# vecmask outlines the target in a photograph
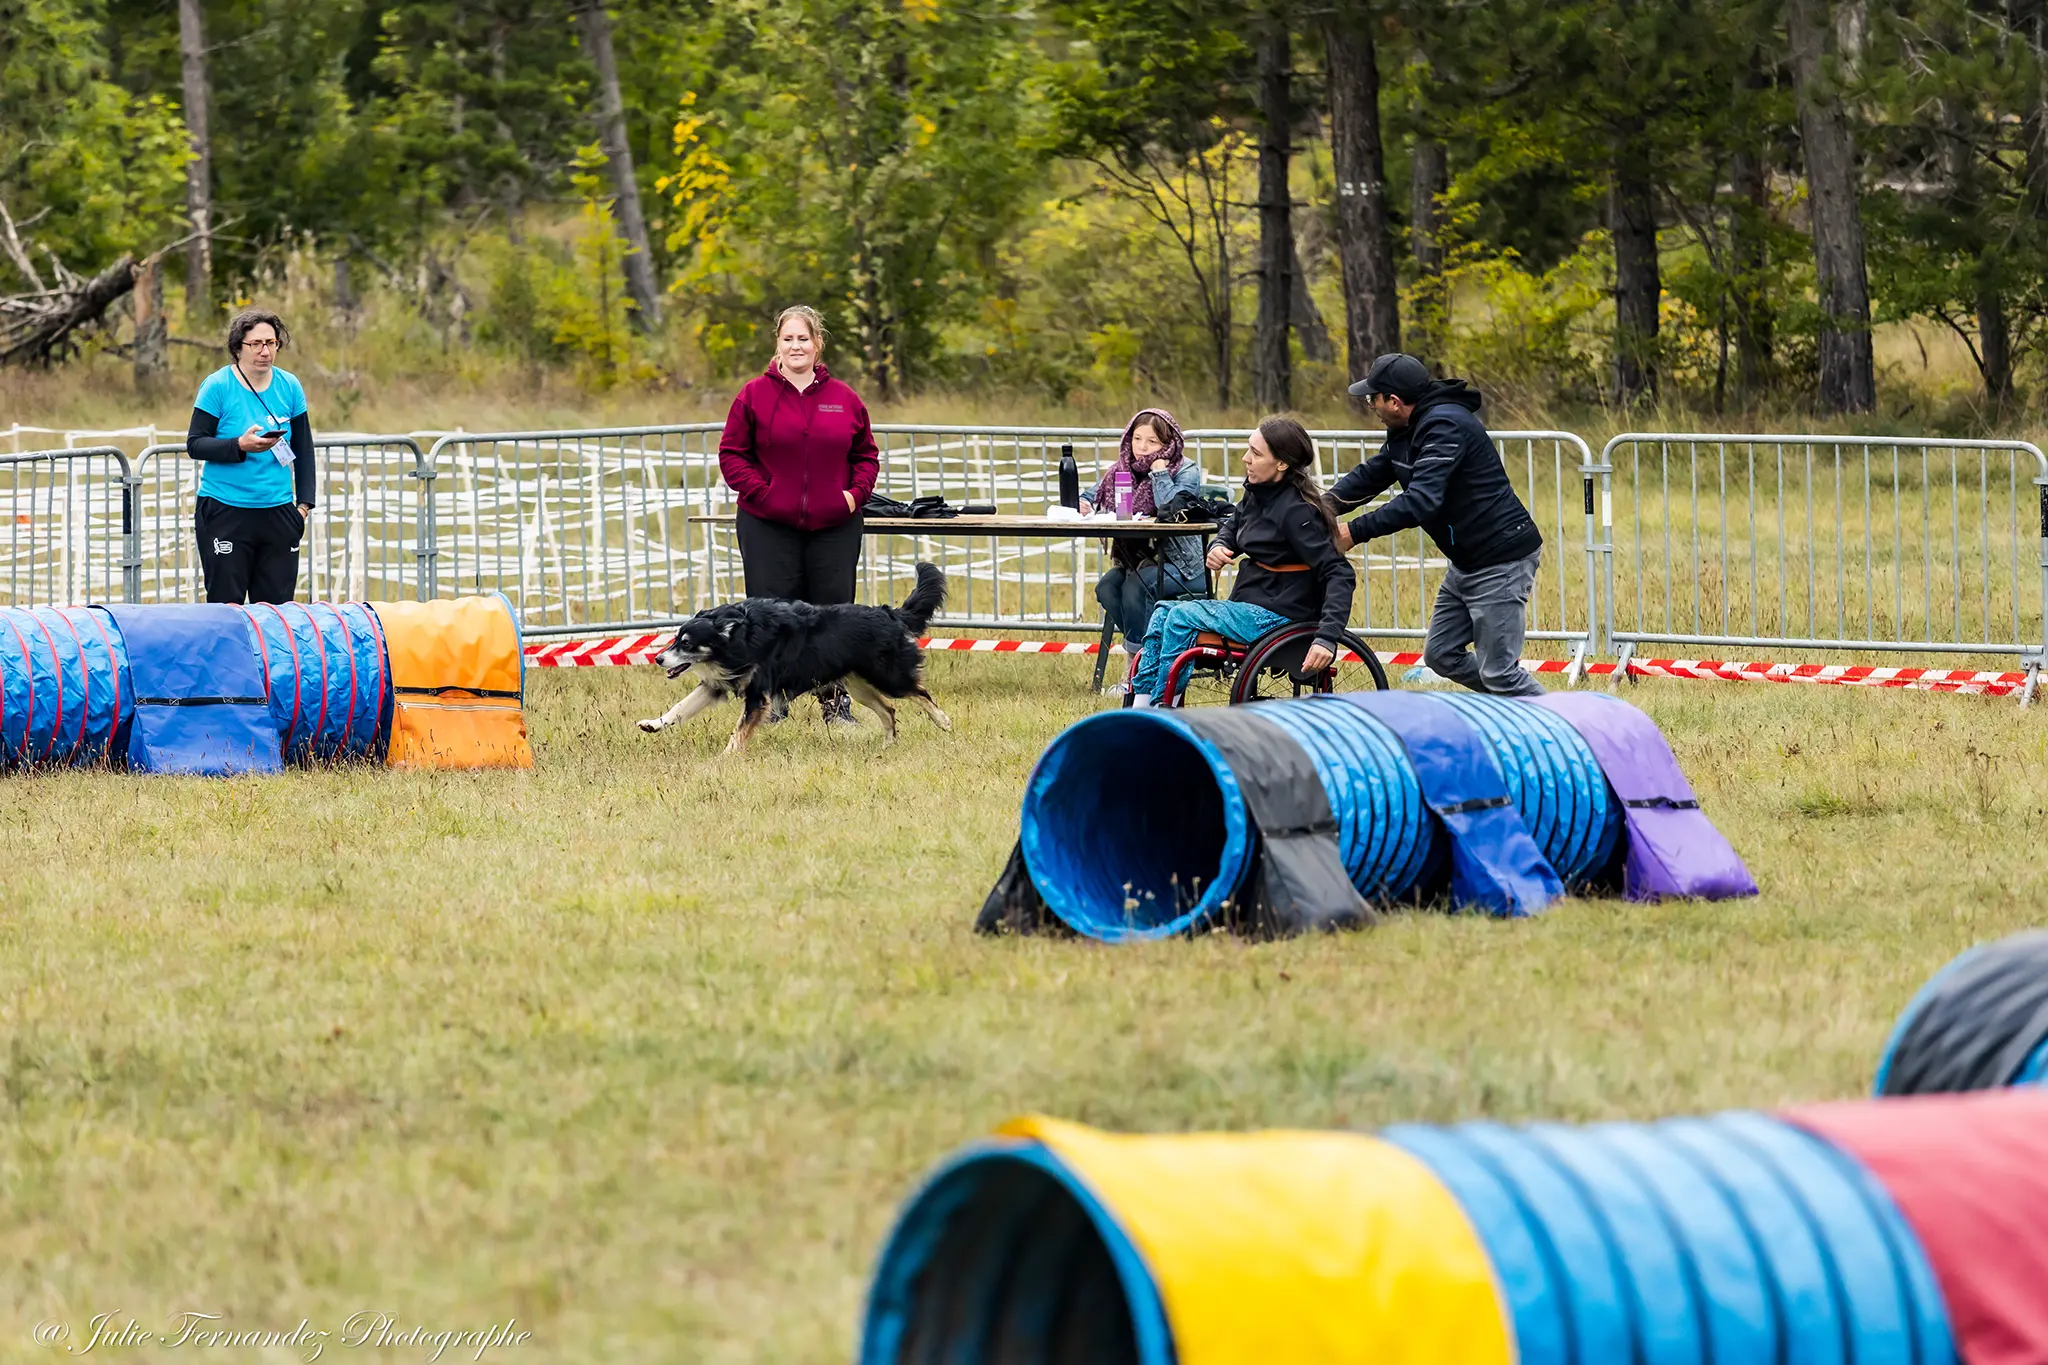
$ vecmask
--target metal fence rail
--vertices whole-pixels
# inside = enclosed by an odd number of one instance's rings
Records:
[[[1836,436],[1625,433],[1608,441],[1596,471],[1601,487],[1602,649],[1626,657],[1641,644],[2019,655],[2037,673],[2048,631],[2048,457],[2027,442]]]
[[[0,454],[0,515],[6,519],[0,534],[0,606],[65,605],[122,598],[135,543],[128,495],[132,475],[127,455],[115,446],[105,445]]]
[[[305,593],[316,599],[393,600],[433,595],[434,525],[428,493],[433,474],[416,442],[407,435],[315,438],[319,490],[300,551]],[[186,457],[184,442],[148,446],[134,463],[134,517],[139,545],[130,602],[196,601],[204,597],[192,520],[202,463]]]
[[[530,634],[627,629],[675,621],[702,604],[694,588],[713,567],[706,555],[692,550],[689,514],[729,508],[729,497],[719,478],[716,452],[719,424],[443,435],[425,457],[434,482],[435,592],[470,593],[504,591]]]
[[[744,592],[735,535],[730,527],[687,520],[691,514],[730,513],[736,505],[716,466],[717,423],[659,427],[459,434],[438,439],[431,450],[442,583],[465,592],[501,590],[513,598],[531,634],[626,630],[663,623]],[[949,536],[939,521],[928,534],[870,538],[863,560],[862,599],[888,602],[907,592],[919,558],[938,563],[950,579],[948,625],[1028,630],[1085,630],[1099,621],[1092,585],[1108,564],[1098,541],[1084,538]],[[1114,456],[1122,429],[885,424],[874,427],[882,463],[878,491],[903,500],[936,492],[959,504],[985,501],[1004,513],[1036,514],[1056,499],[1060,447],[1071,444],[1086,486]],[[1571,432],[1495,432],[1515,485],[1533,509],[1551,547],[1532,607],[1532,638],[1570,642],[1582,654],[1593,636],[1592,559],[1569,520],[1584,515],[1579,494],[1591,453]],[[1446,564],[1413,530],[1363,551],[1353,622],[1361,634],[1421,638]],[[1199,429],[1186,433],[1188,451],[1213,485],[1233,488],[1247,430]],[[1380,431],[1315,432],[1325,483],[1379,449]]]
[[[730,513],[737,506],[717,467],[718,424],[443,435],[424,454],[410,436],[319,439],[322,490],[305,546],[309,594],[358,598],[505,591],[534,635],[652,628],[744,592],[736,541],[730,526],[688,520],[692,514]],[[1089,630],[1100,620],[1092,585],[1109,563],[1097,538],[952,536],[936,521],[928,534],[872,538],[863,559],[862,597],[890,601],[907,592],[919,558],[939,563],[952,583],[946,625],[1023,630]],[[1087,486],[1115,456],[1122,429],[885,424],[874,428],[883,463],[878,489],[903,500],[936,492],[957,503],[990,502],[1006,513],[1037,513],[1056,499],[1060,448],[1071,444]],[[1495,432],[1515,486],[1540,520],[1550,551],[1530,609],[1533,638],[1569,642],[1582,654],[1594,633],[1591,556],[1574,554],[1572,487],[1591,462],[1583,440],[1567,432]],[[194,600],[201,590],[190,518],[200,467],[175,443],[146,448],[134,464],[128,595],[139,601]],[[1361,549],[1353,625],[1367,635],[1421,638],[1446,564],[1415,530]],[[1235,489],[1247,430],[1201,429],[1187,433],[1187,449],[1213,487]],[[1326,484],[1374,453],[1384,438],[1378,431],[1318,431],[1319,475]]]
[[[2028,442],[1831,436],[1622,433],[1597,458],[1569,431],[1492,432],[1517,492],[1536,517],[1547,547],[1529,616],[1530,637],[1623,658],[1652,645],[2018,655],[2033,676],[2048,651],[2048,457]],[[731,526],[693,518],[735,510],[717,463],[718,423],[665,426],[440,435],[427,452],[409,435],[320,438],[321,493],[303,548],[310,596],[362,599],[505,591],[533,635],[651,630],[744,590]],[[0,454],[0,603],[197,600],[201,591],[191,519],[200,467],[178,444],[156,444],[135,455],[101,444]],[[939,563],[952,581],[947,626],[1074,631],[1099,623],[1092,587],[1107,563],[1099,538],[950,536],[941,520],[925,533],[870,538],[863,558],[862,597],[873,602],[900,599],[920,558]],[[1060,447],[1071,444],[1086,488],[1115,455],[1121,429],[890,424],[875,427],[883,467],[877,489],[901,500],[931,494],[1030,515],[1056,500]],[[1366,636],[1422,638],[1446,564],[1417,530],[1362,547],[1353,627]],[[1212,487],[1235,489],[1246,430],[1190,430],[1186,447]],[[1379,449],[1383,432],[1315,432],[1325,485]]]
[[[1528,604],[1528,638],[1571,644],[1575,669],[1590,651],[1595,630],[1595,557],[1591,552],[1591,452],[1582,438],[1565,431],[1491,431],[1514,490],[1531,512],[1544,539],[1543,562]],[[1450,566],[1419,529],[1406,531],[1353,552],[1359,571],[1359,590],[1353,613],[1354,629],[1368,636],[1422,639],[1426,634],[1437,591]],[[1315,432],[1327,482],[1378,450],[1382,432]]]

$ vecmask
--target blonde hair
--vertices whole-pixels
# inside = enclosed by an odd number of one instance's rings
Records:
[[[786,307],[777,314],[774,327],[775,338],[778,345],[781,332],[790,318],[799,317],[805,321],[820,354],[822,354],[828,335],[823,319],[817,310],[808,305],[798,304]]]

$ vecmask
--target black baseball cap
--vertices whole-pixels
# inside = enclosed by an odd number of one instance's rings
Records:
[[[1348,393],[1353,396],[1389,395],[1411,404],[1421,397],[1432,381],[1428,368],[1421,360],[1411,355],[1396,353],[1380,356],[1373,362],[1364,379],[1349,386]]]

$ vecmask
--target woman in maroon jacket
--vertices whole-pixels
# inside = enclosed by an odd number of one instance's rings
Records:
[[[857,394],[818,363],[826,333],[817,311],[802,305],[786,308],[776,318],[777,353],[764,374],[748,382],[735,398],[719,445],[724,480],[738,495],[737,531],[748,596],[790,599],[821,605],[852,603],[863,534],[862,510],[878,478],[879,464],[867,409]],[[827,719],[852,723],[849,698],[841,688],[819,698]]]

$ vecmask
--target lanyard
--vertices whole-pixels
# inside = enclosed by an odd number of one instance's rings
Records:
[[[281,420],[269,408],[261,391],[256,390],[239,368],[239,362],[235,361],[232,366],[247,390],[258,399],[273,427],[288,427],[289,424]]]

